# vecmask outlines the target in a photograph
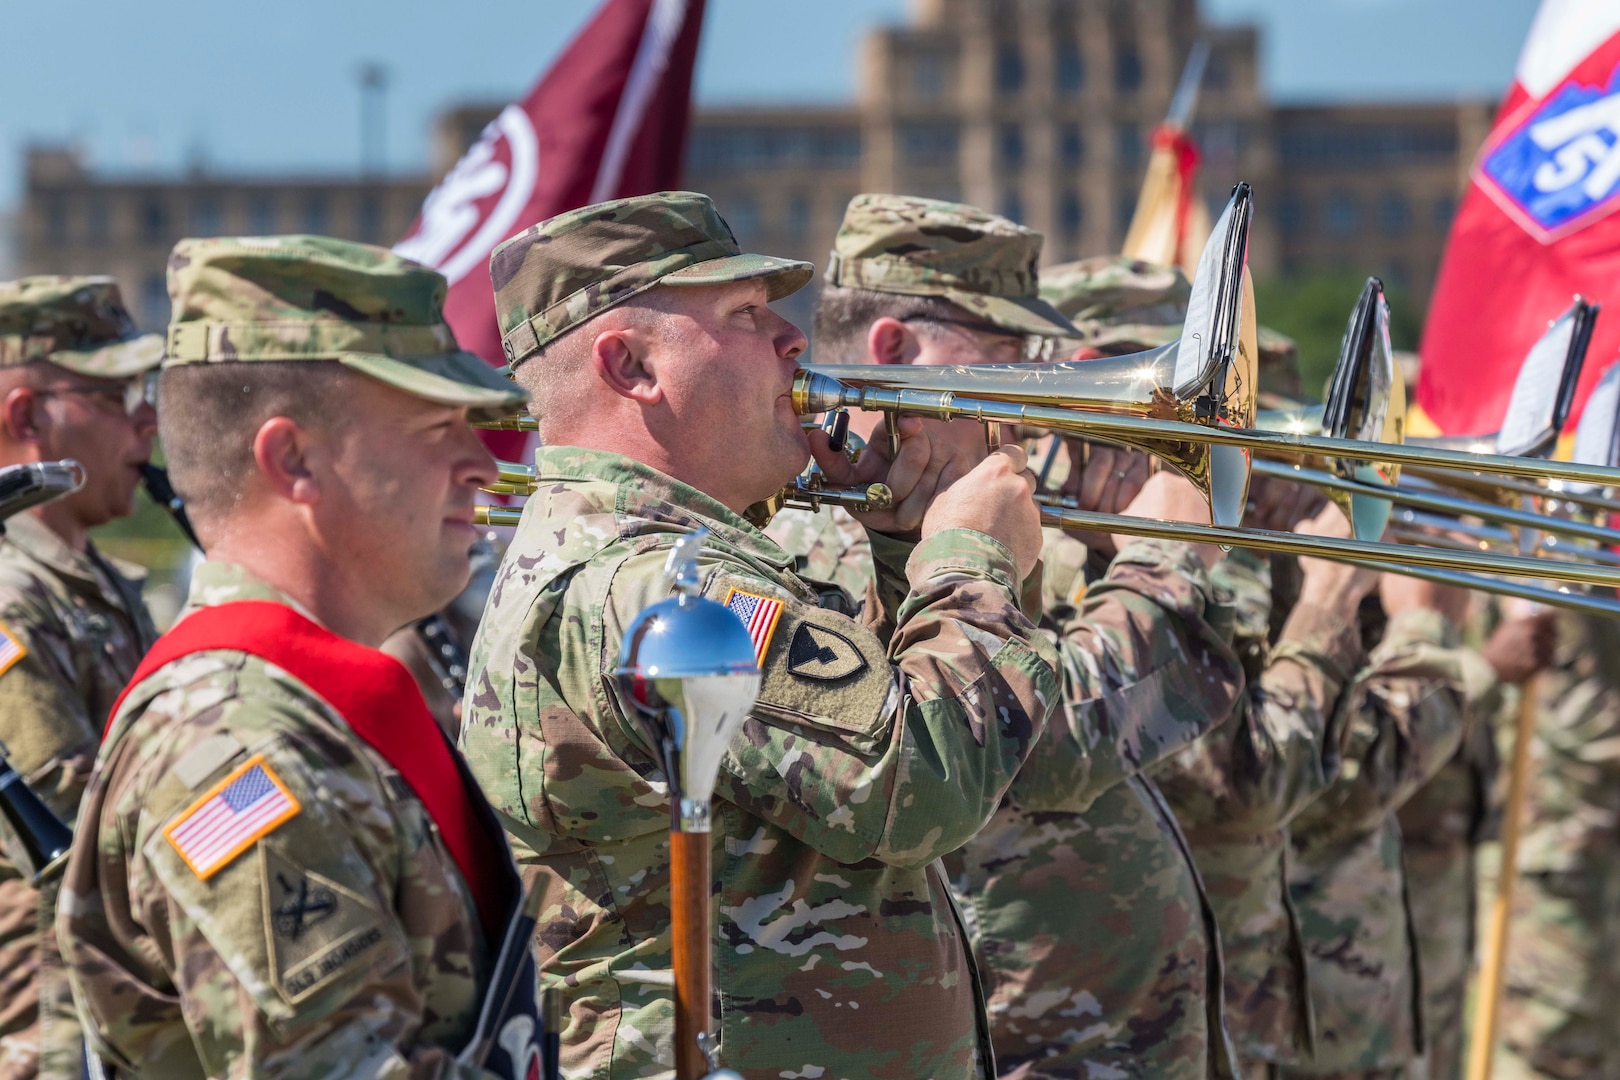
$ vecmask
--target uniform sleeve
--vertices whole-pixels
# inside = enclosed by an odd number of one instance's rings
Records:
[[[199,717],[211,733],[195,739],[195,726],[147,745],[132,731],[106,766],[107,784],[86,802],[98,812],[88,851],[76,850],[67,874],[70,894],[59,919],[80,1000],[93,1024],[95,1044],[115,1065],[141,1075],[169,1075],[176,1062],[199,1060],[212,1075],[276,1077],[483,1077],[486,1073],[457,1064],[452,1053],[425,1042],[436,1020],[421,989],[421,964],[438,965],[437,979],[477,980],[471,959],[478,947],[462,895],[423,896],[417,860],[405,847],[398,803],[355,760],[334,760],[333,747],[285,732],[239,740],[232,732],[265,731],[264,701],[234,701]],[[434,917],[417,910],[409,933],[395,908],[432,899]],[[191,1045],[176,1044],[177,1004]]]
[[[1169,800],[1205,836],[1241,837],[1285,825],[1323,792],[1338,774],[1340,748],[1335,718],[1341,693],[1357,667],[1361,647],[1355,624],[1313,605],[1295,604],[1274,647],[1266,652],[1265,633],[1270,621],[1271,581],[1260,560],[1227,558],[1222,585],[1232,593],[1244,631],[1243,642],[1260,653],[1260,671],[1238,703],[1234,717],[1171,758],[1154,774]]]
[[[74,645],[68,628],[59,620],[45,599],[27,588],[0,581],[0,697],[0,734],[13,766],[65,821],[73,823],[100,737],[96,719],[87,714],[84,691],[78,687],[73,658]]]
[[[1323,797],[1301,816],[1299,831],[1341,833],[1370,828],[1398,809],[1454,756],[1470,723],[1494,701],[1498,682],[1488,662],[1476,651],[1459,644],[1457,631],[1435,611],[1406,612],[1390,621],[1383,638],[1344,695],[1338,722],[1342,762],[1339,775]]]
[[[1018,605],[1013,555],[991,537],[970,530],[946,530],[916,545],[906,564],[910,591],[897,611],[897,626],[888,646],[863,625],[843,615],[798,601],[739,563],[709,563],[705,594],[745,614],[762,655],[763,680],[757,705],[723,759],[719,795],[843,863],[875,858],[899,866],[921,866],[969,840],[987,822],[1046,723],[1057,690],[1050,650]],[[614,589],[602,663],[604,685],[625,626],[650,596],[633,583],[657,579],[662,551],[628,559]],[[644,739],[614,687],[611,720],[649,756]]]
[[[1028,811],[1084,812],[1104,791],[1160,761],[1229,716],[1245,682],[1204,565],[1185,545],[1139,540],[1124,546],[1104,579],[1088,589],[1076,607],[1060,609],[1047,636],[1059,655],[1063,699],[1046,735],[1012,787],[1010,798]]]

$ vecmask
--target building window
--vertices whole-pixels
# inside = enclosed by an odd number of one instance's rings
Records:
[[[380,243],[382,239],[383,210],[380,198],[374,193],[365,193],[359,197],[356,208],[357,230],[359,239],[368,243]]]
[[[161,330],[168,324],[170,313],[170,304],[165,277],[162,273],[153,273],[143,278],[140,289],[140,309],[143,325],[150,330]]]
[[[739,239],[758,236],[760,227],[760,215],[757,201],[751,196],[744,195],[728,200],[725,210],[725,218]]]
[[[1019,93],[1023,88],[1025,76],[1024,60],[1021,51],[1016,44],[1007,43],[998,46],[995,61],[995,84],[998,92],[1005,95],[1013,95]]]
[[[303,206],[303,231],[310,234],[324,235],[330,232],[330,209],[328,200],[324,193],[312,193],[306,196]]]
[[[277,230],[277,212],[274,197],[268,194],[256,194],[249,200],[248,211],[248,225],[250,234],[263,236],[274,234]]]
[[[1143,70],[1140,54],[1134,45],[1121,45],[1115,51],[1115,89],[1122,93],[1133,93],[1140,89],[1143,81]]]
[[[899,125],[899,136],[901,156],[906,163],[915,166],[956,166],[958,158],[959,129],[957,124],[948,122],[918,122]]]
[[[1330,197],[1326,209],[1326,222],[1329,232],[1336,236],[1345,237],[1354,234],[1358,227],[1358,208],[1353,197],[1347,193],[1340,192]]]
[[[88,207],[86,226],[87,239],[90,244],[97,246],[105,245],[110,237],[110,215],[108,203],[104,197],[98,195],[91,198]]]
[[[935,53],[925,53],[914,57],[911,68],[911,88],[918,97],[927,98],[937,98],[945,95],[946,83],[946,59]]]
[[[140,212],[141,234],[144,241],[150,243],[163,243],[171,240],[167,209],[162,200],[155,196],[148,196],[141,204]]]
[[[1011,170],[1015,170],[1021,167],[1024,161],[1025,149],[1022,128],[1017,124],[1009,123],[1001,125],[998,135],[998,157],[1002,167]]]
[[[1064,236],[1072,238],[1079,234],[1084,222],[1084,205],[1079,193],[1071,190],[1063,193],[1059,201],[1058,216],[1060,230]]]
[[[1410,205],[1405,195],[1401,192],[1391,191],[1384,194],[1380,199],[1379,210],[1380,225],[1385,234],[1391,236],[1401,236],[1407,232],[1411,224],[1411,212]]]
[[[1140,128],[1133,124],[1119,124],[1116,129],[1116,155],[1118,168],[1125,170],[1135,170],[1141,166],[1143,158],[1143,143]]]
[[[1084,139],[1079,124],[1070,123],[1061,125],[1058,132],[1058,150],[1061,164],[1068,167],[1077,167],[1083,164],[1085,155]]]
[[[1074,96],[1080,92],[1084,83],[1084,66],[1082,54],[1075,45],[1065,45],[1058,48],[1055,65],[1055,88],[1059,96]]]
[[[47,243],[54,247],[66,246],[69,238],[69,216],[66,198],[59,194],[48,197],[45,216]]]
[[[1116,212],[1118,235],[1122,241],[1129,231],[1130,226],[1134,218],[1139,196],[1136,191],[1121,191],[1118,196]]]
[[[786,220],[786,234],[795,241],[801,241],[809,234],[812,218],[812,201],[810,195],[802,190],[791,193],[788,202]]]
[[[1435,227],[1440,230],[1448,230],[1456,213],[1456,199],[1452,196],[1446,195],[1439,198],[1435,201],[1433,209],[1433,219]]]
[[[217,236],[221,233],[223,216],[219,195],[212,193],[202,193],[195,196],[190,207],[189,233],[194,236],[205,237]]]
[[[1277,201],[1276,218],[1279,230],[1284,237],[1291,238],[1303,235],[1305,231],[1306,217],[1304,206],[1296,195],[1284,195]]]
[[[1022,223],[1024,215],[1022,198],[1018,192],[1013,190],[1009,190],[1003,193],[1000,204],[1000,211],[1001,215],[1015,222]]]

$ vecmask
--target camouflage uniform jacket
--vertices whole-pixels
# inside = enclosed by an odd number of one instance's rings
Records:
[[[560,992],[569,1014],[562,1032],[564,1071],[577,1078],[665,1075],[673,1068],[667,786],[615,680],[623,629],[644,607],[665,597],[662,569],[671,543],[700,526],[710,529],[701,562],[707,597],[765,606],[774,622],[760,643],[764,675],[758,703],[722,761],[714,811],[716,1029],[724,1064],[753,1076],[967,1077],[981,1075],[990,1062],[976,972],[936,860],[982,827],[1043,728],[1057,689],[1051,657],[1017,602],[1016,566],[1005,548],[980,532],[949,529],[913,547],[874,537],[878,573],[911,581],[889,647],[846,614],[853,602],[839,589],[804,582],[791,572],[791,557],[729,509],[686,485],[620,455],[548,446],[536,454],[540,479],[497,577],[474,647],[462,738],[470,761],[545,890],[539,951],[546,984]]]
[[[1126,545],[1098,584],[1053,580],[1084,565],[1078,540],[1047,543],[1045,594],[1070,599],[1047,610],[1042,626],[1060,652],[1064,705],[985,830],[945,861],[969,915],[984,978],[997,1057],[1004,1076],[1200,1078],[1231,1075],[1236,1066],[1223,1018],[1221,953],[1214,915],[1178,824],[1154,782],[1143,772],[1230,715],[1243,686],[1241,666],[1227,644],[1230,614],[1213,604],[1208,571],[1184,545],[1137,540]]]
[[[1340,775],[1325,793],[1294,820],[1291,837],[1294,856],[1288,883],[1306,938],[1312,1002],[1318,1026],[1315,1054],[1298,1072],[1323,1073],[1405,1066],[1421,1055],[1424,1046],[1421,988],[1407,899],[1397,810],[1455,754],[1471,718],[1487,706],[1497,687],[1494,671],[1479,653],[1460,646],[1456,630],[1435,611],[1412,611],[1393,619],[1344,698],[1345,750]]]
[[[1215,910],[1224,952],[1227,1015],[1242,1061],[1288,1063],[1309,1055],[1313,1035],[1303,938],[1287,889],[1288,823],[1327,787],[1337,772],[1339,728],[1331,723],[1341,691],[1356,670],[1362,647],[1355,627],[1307,605],[1295,604],[1275,645],[1268,645],[1272,600],[1270,564],[1265,557],[1239,549],[1217,565],[1213,574],[1217,595],[1232,604],[1236,615],[1235,640],[1248,672],[1247,690],[1232,718],[1155,769],[1154,776],[1184,830]]]
[[[1454,758],[1402,806],[1397,816],[1403,840],[1403,865],[1423,988],[1426,1080],[1460,1080],[1463,1075],[1467,1021],[1468,984],[1473,972],[1478,909],[1477,851],[1495,828],[1501,794],[1500,763],[1492,724],[1472,723]]]
[[[221,650],[194,654],[157,669],[128,696],[97,759],[63,886],[57,926],[93,1048],[122,1072],[162,1078],[245,1076],[484,1077],[453,1059],[471,1033],[492,960],[468,889],[428,814],[401,776],[303,683],[254,656]],[[206,801],[219,785],[256,761],[282,782],[298,809],[203,879],[164,831]],[[193,574],[188,610],[243,599],[293,602],[237,565],[204,562]]]
[[[818,512],[789,507],[778,512],[764,531],[766,536],[794,558],[794,574],[802,579],[836,585],[856,600],[864,599],[873,577],[871,542],[864,528],[853,515],[841,507],[828,507]]]
[[[92,547],[81,555],[30,513],[10,518],[0,549],[0,630],[22,651],[13,661],[0,661],[0,734],[14,766],[66,822],[73,823],[109,708],[157,635],[140,596],[140,570],[104,557]],[[0,991],[0,1076],[79,1077],[82,1038],[51,928],[57,888],[34,889],[30,881],[33,872],[5,821],[0,818]]]
[[[1620,997],[1620,622],[1566,613],[1561,616],[1555,665],[1533,683],[1539,707],[1527,795],[1502,1011],[1503,1054],[1498,1056],[1501,1075],[1620,1077],[1620,1032],[1614,1020]],[[1504,755],[1512,752],[1512,717],[1498,725]]]

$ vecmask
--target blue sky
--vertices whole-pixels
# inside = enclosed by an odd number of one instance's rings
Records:
[[[219,171],[300,170],[328,172],[353,169],[358,161],[358,67],[379,60],[391,71],[387,154],[392,169],[419,169],[427,161],[430,120],[438,108],[457,100],[509,98],[526,87],[590,12],[584,0],[278,0],[272,5],[202,0],[0,0],[8,45],[0,76],[0,213],[15,204],[21,188],[21,148],[30,141],[78,142],[97,168],[175,171],[198,159]],[[1496,96],[1505,87],[1536,0],[1203,0],[1213,22],[1256,21],[1263,25],[1263,80],[1276,100]],[[904,20],[906,0],[711,0],[696,89],[701,103],[849,100],[853,93],[855,46],[867,25]]]

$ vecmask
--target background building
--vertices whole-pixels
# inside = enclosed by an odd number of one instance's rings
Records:
[[[1194,130],[1204,156],[1202,191],[1217,207],[1238,178],[1254,184],[1259,212],[1250,261],[1260,279],[1334,272],[1378,273],[1410,304],[1425,303],[1471,158],[1489,128],[1486,104],[1274,106],[1258,85],[1258,29],[1204,26],[1195,0],[917,0],[909,23],[870,30],[862,44],[856,100],[847,107],[706,108],[696,114],[688,150],[687,185],[712,194],[745,245],[823,263],[846,202],[858,191],[896,191],[962,200],[999,211],[1046,233],[1049,263],[1118,250],[1135,203],[1154,125],[1164,116],[1189,51],[1199,38],[1212,45]],[[141,322],[159,327],[168,316],[163,260],[175,240],[184,235],[309,231],[385,243],[404,235],[432,183],[474,140],[502,103],[453,107],[439,119],[430,176],[402,178],[253,176],[107,177],[87,172],[70,150],[34,147],[27,156],[26,196],[17,218],[18,272],[103,272],[118,275]],[[790,300],[787,313],[808,325],[809,295]]]

